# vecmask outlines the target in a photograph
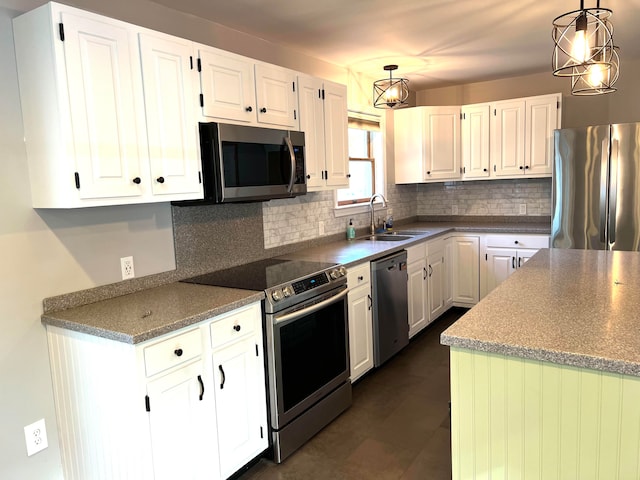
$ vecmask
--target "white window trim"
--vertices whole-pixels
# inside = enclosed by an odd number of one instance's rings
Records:
[[[373,120],[378,122],[380,126],[380,131],[382,139],[382,164],[380,171],[381,175],[377,175],[376,187],[375,189],[376,193],[380,193],[386,197],[387,161],[386,134],[386,110],[380,115],[357,110],[348,110],[348,116],[354,118],[360,118],[366,120]],[[343,217],[363,213],[367,213],[370,211],[369,204],[362,204],[344,205],[338,206],[337,190],[333,190],[334,204],[334,215],[337,217]],[[382,211],[386,212],[386,208],[381,208],[382,202],[376,199],[373,204],[376,206],[376,211]]]

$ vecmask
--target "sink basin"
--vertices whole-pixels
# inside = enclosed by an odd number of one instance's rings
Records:
[[[390,233],[385,233],[373,235],[368,236],[359,238],[359,240],[380,241],[400,241],[412,239],[413,237],[409,235],[401,235],[394,232],[388,232]]]

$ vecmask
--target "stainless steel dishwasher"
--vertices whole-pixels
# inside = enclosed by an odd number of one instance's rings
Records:
[[[376,367],[381,365],[407,345],[409,341],[407,286],[408,281],[407,266],[407,254],[404,250],[398,253],[371,262],[373,307],[373,323],[374,363]]]

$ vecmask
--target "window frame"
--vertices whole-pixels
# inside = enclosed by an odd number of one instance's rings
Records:
[[[371,158],[375,160],[372,180],[372,184],[374,193],[386,194],[387,161],[386,148],[386,122],[389,121],[393,124],[393,119],[387,116],[393,112],[369,112],[362,110],[350,110],[348,112],[348,117],[356,122],[368,123],[377,126],[377,128],[370,129],[374,131],[378,130],[380,134],[380,147],[379,158],[376,158],[373,154]],[[361,213],[369,212],[368,198],[365,202],[359,202],[355,203],[351,200],[347,201],[338,201],[338,188],[334,192],[334,213],[336,217],[346,216]],[[373,153],[373,143],[369,139],[368,146],[369,154]],[[381,203],[377,198],[375,204]]]

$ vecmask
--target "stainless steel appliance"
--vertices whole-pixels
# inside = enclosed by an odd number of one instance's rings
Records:
[[[188,282],[264,291],[265,335],[270,421],[274,462],[281,462],[351,405],[351,392],[348,337],[346,269],[333,264],[293,260],[268,259],[188,279]]]
[[[407,254],[405,250],[400,252],[371,262],[373,310],[374,366],[380,366],[407,345],[409,341],[407,286],[408,281],[407,266]]]
[[[640,250],[640,165],[640,123],[593,126],[577,129],[563,129],[555,131],[554,200],[551,247],[564,248],[636,251]]]
[[[218,203],[259,201],[303,195],[307,192],[305,164],[305,138],[303,132],[216,123],[200,123],[199,128],[204,200],[174,202],[178,205],[190,205],[206,203]]]

